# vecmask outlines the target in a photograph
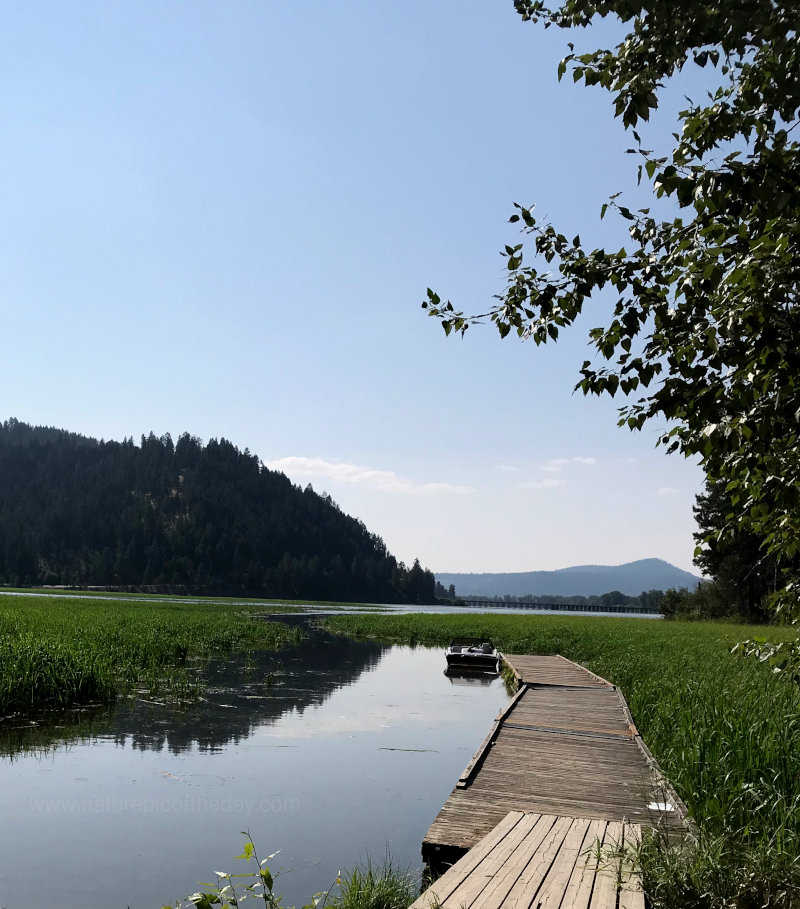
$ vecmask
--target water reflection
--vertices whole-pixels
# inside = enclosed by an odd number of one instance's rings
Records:
[[[489,686],[498,679],[499,672],[488,672],[480,670],[459,669],[455,668],[449,668],[444,671],[445,676],[451,685],[468,687],[476,685],[485,686]]]
[[[113,709],[106,706],[42,714],[34,718],[0,723],[0,755],[7,756],[84,742],[98,736],[111,736],[117,746],[178,754],[196,748],[201,752],[217,752],[230,742],[239,743],[259,727],[276,720],[289,710],[301,715],[310,707],[320,704],[336,690],[355,681],[363,672],[375,666],[388,646],[371,641],[357,641],[324,633],[302,618],[307,640],[297,646],[275,653],[238,654],[225,660],[214,660],[194,670],[203,683],[202,698],[178,706],[142,695],[119,701]],[[302,624],[295,618],[291,624]]]
[[[42,755],[54,749],[63,748],[75,743],[82,743],[104,734],[112,727],[115,711],[113,706],[102,705],[76,708],[65,711],[42,713],[30,718],[10,718],[0,722],[0,758],[11,760],[27,754]]]
[[[392,647],[315,632],[307,642],[280,653],[210,663],[205,670],[208,686],[204,701],[179,710],[141,700],[100,711],[82,711],[60,719],[57,727],[14,730],[15,758],[0,758],[0,907],[23,906],[28,882],[36,881],[38,905],[155,907],[188,894],[215,869],[240,870],[230,858],[241,851],[243,830],[249,830],[263,853],[282,850],[276,864],[287,872],[278,882],[286,905],[301,905],[331,882],[340,868],[368,856],[380,862],[388,848],[396,864],[419,867],[422,837],[507,696],[499,679],[446,679],[442,649]],[[40,874],[44,856],[49,874]],[[19,753],[26,741],[30,753]]]
[[[303,715],[308,708],[321,704],[335,691],[355,681],[364,672],[377,664],[386,646],[373,642],[334,637],[311,630],[309,640],[297,647],[277,654],[260,653],[212,662],[203,673],[206,688],[201,699],[177,711],[167,705],[148,704],[139,699],[127,709],[119,710],[115,719],[115,740],[121,747],[129,743],[135,749],[160,751],[165,749],[176,755],[196,747],[200,752],[216,752],[229,743],[238,743],[250,736],[256,728],[275,721],[288,711]]]

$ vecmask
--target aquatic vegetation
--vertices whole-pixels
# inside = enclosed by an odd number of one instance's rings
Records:
[[[455,635],[488,636],[505,652],[562,653],[619,686],[625,694],[637,727],[697,823],[697,841],[679,848],[654,840],[643,845],[644,879],[655,906],[788,906],[800,903],[800,688],[783,674],[772,672],[768,663],[742,659],[730,652],[742,638],[765,636],[766,629],[751,626],[590,617],[419,614],[398,616],[336,616],[326,621],[329,630],[355,636],[370,635],[388,641],[445,645]],[[771,627],[769,633],[773,640],[794,638],[794,629]]]
[[[415,876],[393,866],[391,858],[387,857],[382,865],[376,866],[369,861],[355,868],[337,879],[338,889],[329,904],[337,909],[405,909],[417,897],[419,888]]]
[[[0,716],[112,700],[119,692],[142,690],[181,699],[197,696],[199,689],[190,672],[193,661],[209,656],[246,649],[275,649],[297,638],[298,631],[278,622],[255,620],[256,608],[218,603],[150,601],[146,599],[114,601],[95,598],[78,599],[56,596],[0,597]]]

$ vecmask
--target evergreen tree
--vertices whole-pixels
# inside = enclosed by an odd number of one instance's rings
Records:
[[[777,561],[766,549],[763,538],[742,527],[734,536],[724,532],[728,525],[735,520],[736,507],[724,481],[707,481],[705,492],[698,495],[693,510],[699,529],[694,536],[700,547],[694,561],[702,573],[713,580],[715,589],[704,592],[705,599],[714,598],[728,605],[716,607],[723,614],[736,614],[755,620],[765,621],[770,615],[765,603],[768,595],[775,592],[780,583]]]
[[[380,537],[369,532],[362,522],[343,513],[330,497],[294,486],[285,475],[266,469],[250,451],[241,452],[225,438],[206,443],[184,432],[175,444],[169,434],[143,436],[138,446],[130,439],[104,442],[49,427],[33,427],[12,419],[0,425],[0,583],[20,585],[47,584],[165,587],[208,593],[349,600],[433,602],[434,577],[416,562],[410,571],[395,561]]]

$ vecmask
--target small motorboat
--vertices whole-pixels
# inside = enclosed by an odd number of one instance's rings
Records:
[[[452,639],[445,653],[448,670],[473,670],[498,673],[500,655],[491,639],[457,637]]]

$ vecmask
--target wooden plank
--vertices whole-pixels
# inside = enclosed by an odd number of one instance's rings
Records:
[[[571,823],[571,819],[567,819],[543,816],[540,821],[546,821],[529,830],[528,835],[518,843],[516,849],[503,855],[504,862],[486,870],[492,872],[479,881],[468,878],[464,880],[461,887],[453,893],[452,902],[444,909],[468,907],[472,909],[481,909],[485,906],[498,906],[507,888],[503,889],[503,883],[510,874],[515,879],[521,869],[537,851],[547,847],[548,842],[561,839],[563,828]]]
[[[581,666],[559,655],[547,656],[535,656],[520,654],[503,654],[503,659],[511,668],[517,678],[523,683],[533,685],[550,685],[568,687],[581,687],[614,689],[610,683]]]
[[[623,824],[616,822],[608,823],[599,851],[598,861],[589,909],[616,909],[618,881],[619,856],[615,854],[619,849],[622,843],[623,831]]]
[[[598,738],[612,738],[633,739],[633,734],[627,731],[610,731],[602,728],[596,729],[585,729],[577,730],[573,729],[569,726],[546,726],[514,722],[516,723],[506,723],[504,728],[514,728],[522,730],[529,730],[542,732],[559,733],[575,736],[580,736]]]
[[[409,909],[420,909],[435,900],[442,904],[458,886],[464,876],[472,873],[489,853],[511,833],[527,815],[520,811],[511,811],[505,815],[498,825],[485,836],[459,861],[434,882],[412,905]],[[430,898],[426,902],[425,897]]]
[[[624,844],[635,842],[642,826],[660,826],[679,836],[686,831],[686,810],[639,736],[624,695],[609,682],[560,656],[536,657],[509,654],[504,658],[520,681],[520,690],[498,717],[425,836],[422,847],[452,858],[461,850],[468,852],[429,891],[445,909],[532,908],[534,897],[544,909],[645,909],[641,881]],[[674,807],[673,812],[654,809],[665,797]],[[599,839],[600,851],[592,846]]]
[[[409,909],[428,909],[436,904],[443,909],[576,909],[644,909],[644,900],[637,871],[620,849],[636,843],[641,830],[632,825],[579,818],[534,815],[509,812],[499,825],[416,900]]]
[[[525,907],[530,906],[535,895],[539,890],[551,867],[568,833],[574,819],[570,818],[560,818],[547,839],[533,855],[521,871],[517,868],[510,870],[505,876],[496,892],[502,895],[502,899],[495,904],[498,906],[506,905]]]
[[[684,825],[681,811],[657,812],[647,806],[662,796],[636,743],[630,740],[590,739],[560,734],[503,728],[470,785],[451,794],[426,835],[424,842],[469,848],[510,810],[517,809],[541,813],[605,818],[612,820],[628,819],[650,826],[662,826],[679,831]]]
[[[498,905],[498,892],[507,875],[512,874],[520,861],[546,848],[549,841],[560,839],[562,828],[572,820],[532,814],[525,817],[535,819],[535,823],[520,824],[515,831],[519,830],[524,834],[513,844],[507,839],[503,849],[495,850],[451,895],[443,909],[481,909],[485,906]]]
[[[614,689],[583,689],[537,688],[526,684],[523,688],[524,697],[518,699],[505,719],[504,723],[528,724],[547,728],[606,733],[610,734],[617,733],[631,737],[636,734],[629,712],[623,708],[624,700]]]
[[[463,772],[460,777],[457,786],[463,788],[467,783],[492,745],[504,719],[513,711],[518,703],[526,695],[526,689],[522,687],[508,705],[496,717],[490,730]]]
[[[597,682],[610,687],[615,687],[607,680],[594,673],[582,665],[568,659],[559,654],[558,657],[570,665],[570,666],[583,671],[593,677]]]
[[[541,903],[541,909],[558,909],[562,906],[566,909],[587,909],[592,895],[592,889],[597,862],[593,859],[592,846],[598,839],[602,841],[606,825],[605,821],[593,820],[587,824],[583,838],[578,848],[572,869],[563,889],[560,888],[561,879],[553,879],[547,889],[543,890],[539,896]]]
[[[645,902],[640,869],[634,866],[633,857],[641,839],[641,828],[635,825],[624,824],[623,831],[624,846],[631,857],[626,863],[621,880],[618,899],[618,909],[645,909]]]
[[[535,897],[537,906],[541,909],[559,909],[570,882],[577,875],[582,873],[575,869],[582,868],[584,863],[582,857],[584,843],[590,830],[595,828],[599,829],[603,822],[584,819],[575,819],[556,860],[551,868],[546,881]],[[577,905],[572,901],[563,905],[571,907]],[[588,905],[588,898],[584,905]]]

